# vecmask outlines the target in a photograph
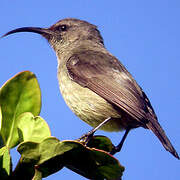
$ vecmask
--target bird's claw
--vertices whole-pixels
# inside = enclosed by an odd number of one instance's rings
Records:
[[[80,142],[86,145],[92,138],[94,134],[94,132],[90,131],[89,132],[81,136],[78,140]]]

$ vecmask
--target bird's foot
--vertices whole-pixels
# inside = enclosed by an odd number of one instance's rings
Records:
[[[121,151],[122,145],[121,147],[117,146],[114,146],[110,153],[111,155],[115,155],[116,153]]]
[[[95,129],[92,130],[85,134],[81,136],[78,140],[80,142],[86,145],[92,138],[95,132],[93,130]]]
[[[105,124],[111,120],[111,117],[109,117],[106,119],[96,127],[90,131],[79,138],[78,141],[84,143],[86,145],[89,141],[90,140],[91,140],[95,132],[99,129]]]
[[[122,147],[127,136],[131,128],[127,128],[125,134],[124,134],[122,139],[118,145],[113,147],[112,151],[109,153],[112,155],[116,154],[116,153],[121,151]]]

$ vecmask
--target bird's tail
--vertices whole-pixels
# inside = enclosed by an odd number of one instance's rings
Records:
[[[146,125],[148,128],[148,129],[152,130],[152,131],[158,138],[161,142],[165,149],[168,151],[174,156],[178,159],[180,159],[179,155],[178,154],[174,148],[170,141],[166,135],[164,131],[156,119],[152,119],[154,120],[150,120]]]

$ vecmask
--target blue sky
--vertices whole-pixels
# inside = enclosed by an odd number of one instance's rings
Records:
[[[180,154],[180,118],[179,114],[180,100],[179,90],[180,86],[179,72],[180,62],[180,26],[179,22],[180,16],[180,2],[177,0],[158,0],[145,1],[141,0],[123,1],[113,0],[109,1],[97,0],[99,1],[81,0],[60,0],[46,1],[38,0],[25,1],[21,0],[17,1],[2,0],[0,8],[0,36],[15,28],[26,26],[48,27],[57,21],[67,17],[73,17],[88,21],[98,26],[104,39],[106,48],[121,61],[133,75],[139,84],[144,90],[151,101],[157,115],[160,123],[176,149]],[[20,71],[29,70],[35,73],[39,81],[42,92],[42,108],[41,115],[48,123],[51,129],[53,135],[61,140],[68,139],[76,139],[92,128],[80,120],[68,109],[59,92],[56,71],[57,63],[55,54],[47,42],[39,35],[31,33],[19,33],[0,40],[0,60],[1,64],[0,79],[0,85]],[[141,180],[160,179],[167,180],[171,179],[178,180],[180,176],[180,162],[173,157],[170,153],[166,152],[152,132],[141,128],[131,131],[121,152],[116,155],[121,164],[125,166],[124,180],[130,180],[134,179]],[[64,168],[63,170],[47,178],[48,180],[63,179],[71,179],[75,180],[86,179]],[[96,134],[102,134],[111,138],[114,143],[118,143],[121,138],[123,133],[107,133],[99,130]],[[18,155],[13,150],[12,154],[14,159],[18,159]]]

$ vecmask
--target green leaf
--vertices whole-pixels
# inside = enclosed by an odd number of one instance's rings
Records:
[[[0,103],[2,114],[2,120],[1,135],[5,144],[10,148],[11,148],[15,147],[18,143],[18,135],[17,126],[18,124],[17,117],[21,114],[25,112],[30,112],[35,116],[39,115],[40,110],[41,106],[41,95],[40,90],[37,79],[33,73],[28,71],[25,71],[18,74],[6,82],[3,86],[0,91]]]
[[[106,178],[107,179],[120,179],[123,174],[124,168],[124,167],[120,165],[119,161],[111,155],[107,153],[105,153],[102,151],[96,150],[92,150],[93,155],[95,158],[97,164],[99,164],[97,170],[98,174],[101,174],[101,176]]]
[[[0,149],[0,179],[5,180],[3,179],[7,179],[10,174],[12,166],[11,168],[11,158],[9,153],[9,149],[5,146],[4,147]]]
[[[18,150],[21,155],[21,157],[15,169],[12,174],[12,178],[15,179],[21,179],[32,180],[35,174],[35,165],[39,162],[40,158],[39,147],[39,143],[31,142],[24,142],[19,145]]]
[[[46,138],[52,135],[51,134],[51,133],[48,125],[44,119],[38,116],[34,117],[33,113],[27,112],[22,114],[17,118],[18,124],[18,131],[20,139],[20,142],[27,141],[38,142],[36,143],[40,142]]]
[[[93,136],[88,142],[86,145],[91,148],[94,148],[106,151],[107,152],[111,152],[114,146],[109,138],[105,136]]]
[[[40,143],[30,142],[23,142],[25,143],[21,143],[18,148],[17,151],[18,149],[18,151],[21,155],[21,163],[28,163],[33,165],[31,166],[33,166],[38,163],[40,159],[39,144]]]
[[[65,156],[66,161],[65,166],[77,173],[89,179],[96,179],[100,180],[109,179],[116,179],[121,177],[124,170],[124,167],[119,164],[118,160],[108,153],[102,150],[98,150],[93,148],[88,148],[79,143],[79,144],[78,148],[74,148],[74,149],[66,153]],[[68,142],[73,144],[75,143],[78,144],[78,143],[74,141],[70,141]],[[67,141],[64,141],[64,143],[68,143]]]
[[[65,153],[63,152],[67,150],[63,149],[59,149],[58,147],[61,142],[56,138],[54,137],[51,137],[47,138],[40,143],[39,147],[39,151],[41,155],[41,158],[39,162],[37,163],[40,164],[51,158],[55,157],[58,154],[60,154]]]
[[[108,153],[102,150],[98,150],[94,148],[90,148],[77,141],[60,141],[53,137],[49,137],[40,143],[26,142],[22,143],[18,148],[23,160],[22,163],[30,163],[34,166],[36,163],[36,169],[42,172],[42,177],[46,177],[62,169],[64,166],[85,177],[91,179],[96,179],[100,180],[107,179],[116,179],[121,177],[124,170],[124,168],[119,164],[118,160]],[[106,139],[105,137],[102,138]]]
[[[35,167],[33,166],[43,163],[41,170],[42,174],[43,172],[43,177],[45,177],[56,172],[61,169],[62,169],[64,165],[58,160],[57,162],[57,159],[53,160],[53,157],[57,156],[57,153],[63,153],[63,148],[60,152],[58,147],[60,142],[60,141],[54,137],[51,137],[47,138],[40,143],[28,142],[24,142],[20,144],[17,150],[21,155],[21,164],[30,164],[31,168],[31,169]]]
[[[53,170],[57,168],[57,164],[61,164],[62,167],[63,165],[77,173],[89,179],[96,179],[100,180],[109,179],[116,179],[121,177],[124,170],[124,166],[123,168],[119,163],[117,159],[116,159],[108,153],[105,152],[105,151],[94,149],[89,148],[85,146],[79,142],[75,141],[62,141],[57,144],[54,152],[52,157],[47,160],[43,162],[42,161],[37,164],[39,164],[39,168],[43,173],[43,177],[45,177],[51,173],[52,173],[52,168]],[[44,170],[46,166],[48,169],[46,167],[46,173]],[[47,173],[50,172],[49,174]]]

